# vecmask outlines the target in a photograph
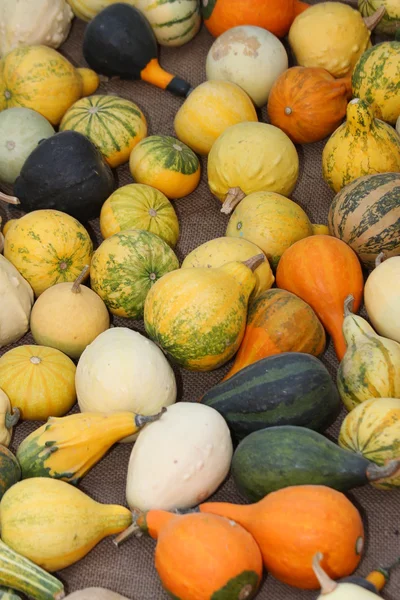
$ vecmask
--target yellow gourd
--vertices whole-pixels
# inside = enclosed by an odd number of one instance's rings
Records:
[[[36,477],[18,482],[5,493],[0,503],[0,523],[2,540],[15,551],[51,573],[73,564],[82,558],[98,543],[105,537],[122,531],[132,523],[132,513],[124,506],[100,504],[73,486],[65,482],[47,478]]]
[[[81,97],[94,93],[99,84],[99,77],[89,69],[75,69],[71,63],[57,51],[46,46],[45,45],[19,47],[8,53],[0,62],[0,111],[16,106],[21,106],[32,109],[40,113],[53,125],[58,125],[66,111]]]
[[[57,349],[32,345],[25,345],[11,349],[0,357],[0,387],[7,395],[13,408],[19,408],[23,420],[45,420],[50,416],[63,416],[71,409],[76,400],[75,383],[75,374],[76,368],[71,359]]]
[[[10,443],[13,429],[13,426],[16,425],[20,417],[20,413],[19,409],[15,409],[12,411],[10,402],[8,397],[6,393],[0,388],[0,444],[4,446],[8,447]]]
[[[379,173],[400,171],[400,138],[394,129],[382,121],[375,119],[372,109],[365,101],[355,98],[348,104],[347,113],[347,122],[340,126],[332,135],[325,146],[322,157],[323,175],[327,183],[335,192],[339,192],[345,185],[362,176]]]

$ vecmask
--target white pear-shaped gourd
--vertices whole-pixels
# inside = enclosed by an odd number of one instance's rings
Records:
[[[188,402],[179,402],[167,409],[158,421],[148,425],[141,432],[131,454],[128,470],[126,492],[127,502],[131,509],[147,510],[154,509],[168,510],[190,508],[203,501],[216,491],[229,472],[233,450],[229,429],[223,417],[214,409],[203,404]]]
[[[33,290],[27,281],[23,278],[15,267],[0,253],[0,348],[17,341],[28,331],[30,314],[34,299]]]
[[[347,345],[347,350],[339,366],[337,377],[338,389],[342,400],[346,407],[350,411],[364,401],[374,398],[387,397],[400,398],[400,344],[392,340],[377,335],[373,329],[365,319],[351,312],[353,297],[348,295],[345,302],[343,332]]]
[[[11,439],[13,428],[19,420],[20,416],[20,412],[18,408],[15,408],[12,412],[11,404],[9,399],[6,393],[0,388],[0,444],[7,447],[9,446]]]
[[[313,570],[321,586],[321,590],[320,594],[317,598],[317,600],[377,600],[377,595],[370,591],[362,587],[352,583],[344,582],[339,582],[333,581],[323,569],[320,563],[324,557],[321,553],[317,553],[313,559]]]
[[[366,282],[364,292],[364,301],[367,312],[373,326],[378,333],[390,339],[400,343],[400,256],[395,256],[382,261],[385,255],[381,254],[376,258],[376,267],[370,274]]]

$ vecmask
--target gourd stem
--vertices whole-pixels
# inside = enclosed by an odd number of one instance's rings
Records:
[[[265,262],[266,258],[264,254],[259,254],[250,258],[245,261],[243,261],[243,264],[253,271],[264,262]]]
[[[371,31],[375,28],[382,19],[387,9],[383,6],[381,6],[374,14],[370,16],[363,19],[365,24],[367,28]]]
[[[56,593],[54,597],[54,600],[63,600],[61,599],[65,598],[65,591],[61,591],[57,593]]]
[[[161,411],[157,414],[148,416],[140,415],[136,415],[135,418],[135,423],[138,428],[142,428],[145,424],[153,422],[159,420],[162,415],[167,411],[167,407],[162,407]]]
[[[236,207],[246,195],[241,189],[240,187],[235,187],[229,189],[222,206],[221,212],[225,214],[230,214]]]
[[[367,475],[368,481],[373,482],[390,477],[396,474],[396,472],[400,470],[400,459],[390,460],[385,466],[380,466],[374,463],[370,464],[367,469]]]
[[[113,540],[114,545],[118,547],[119,545],[128,539],[133,536],[140,537],[143,533],[138,524],[134,521],[129,527],[122,532],[115,538]]]
[[[80,285],[86,276],[89,269],[89,265],[85,265],[82,271],[75,281],[72,287],[72,292],[75,293],[79,293],[81,292],[80,287]]]
[[[352,315],[353,314],[354,296],[352,295],[348,295],[345,300],[344,305],[344,317],[347,317]]]
[[[6,413],[5,420],[5,425],[7,429],[10,429],[16,425],[20,419],[20,411],[18,408],[14,408],[12,413],[8,412]]]
[[[383,252],[381,252],[377,257],[375,261],[375,267],[378,267],[383,261],[387,259],[386,254]]]
[[[322,553],[318,552],[313,558],[312,565],[313,570],[319,582],[321,587],[321,591],[322,595],[330,594],[338,587],[337,583],[331,579],[321,566],[320,562],[322,561],[323,557]]]
[[[5,193],[0,192],[0,200],[10,204],[18,205],[20,204],[20,200],[17,197],[4,194]]]

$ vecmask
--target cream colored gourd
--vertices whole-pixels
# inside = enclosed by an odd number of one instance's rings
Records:
[[[378,333],[390,339],[400,343],[400,257],[392,257],[380,263],[382,256],[379,256],[377,260],[377,266],[370,274],[366,282],[364,292],[364,301],[367,312],[373,326]]]
[[[9,446],[11,440],[13,428],[19,420],[20,415],[20,411],[16,409],[11,413],[11,404],[7,395],[1,388],[0,390],[0,444],[7,447]]]
[[[128,505],[133,509],[147,510],[154,509],[172,510],[193,507],[206,499],[215,491],[225,478],[229,471],[233,450],[229,429],[223,417],[214,409],[203,404],[188,402],[180,402],[167,409],[158,422],[150,424],[143,429],[132,451],[128,468],[126,494]]]
[[[13,49],[20,46],[41,45],[57,48],[67,39],[74,14],[66,0],[0,0],[0,56],[3,56]]]
[[[153,342],[137,332],[124,327],[114,327],[100,334],[83,352],[78,362],[75,381],[79,405],[81,412],[107,412],[130,411],[147,416],[158,413],[162,407],[172,405],[176,400],[177,391],[174,373],[163,353]],[[126,442],[133,441],[137,434],[122,440]]]
[[[338,582],[332,580],[323,569],[319,563],[323,560],[323,556],[321,553],[317,553],[314,557],[313,562],[313,569],[318,579],[321,586],[321,592],[317,599],[318,600],[376,600],[378,596],[370,591],[362,587],[355,584],[346,582],[342,583]]]
[[[43,292],[34,305],[31,315],[30,326],[34,339],[37,344],[56,348],[74,359],[79,358],[85,349],[96,337],[109,328],[110,320],[108,311],[102,299],[90,288],[81,284],[90,267],[86,266],[74,283],[66,282],[54,285]]]
[[[99,588],[91,587],[93,588],[88,588],[74,592],[66,596],[65,600],[129,600],[128,598],[112,591],[103,588]]]
[[[400,398],[400,344],[384,337],[377,335],[365,319],[351,312],[353,299],[350,295],[345,302],[345,316],[343,324],[343,332],[347,345],[347,350],[339,366],[337,377],[338,390],[345,406],[350,411],[362,402],[372,398],[385,397]]]
[[[29,321],[31,310],[34,300],[34,296],[33,291],[30,285],[20,274],[13,264],[0,254],[0,347],[13,343],[20,339],[29,330]]]
[[[226,80],[236,83],[246,92],[258,107],[265,105],[268,99],[269,93],[274,82],[288,67],[288,56],[282,43],[275,35],[263,28],[249,25],[230,28],[215,40],[208,53],[206,63],[206,75],[208,80]]]
[[[149,22],[153,29],[155,35],[159,44],[165,46],[181,46],[189,41],[196,35],[200,28],[201,22],[200,5],[199,0],[168,0],[168,3],[163,0],[134,0],[133,5],[142,12]]]
[[[346,185],[357,178],[371,174],[400,171],[400,138],[391,126],[375,118],[371,108],[365,101],[355,98],[347,106],[347,121],[338,128],[331,136],[324,148],[322,157],[323,175],[329,186],[337,193]]]

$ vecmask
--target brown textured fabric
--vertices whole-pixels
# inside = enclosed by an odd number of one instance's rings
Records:
[[[69,592],[91,586],[105,587],[136,600],[160,600],[168,597],[163,591],[153,564],[154,541],[143,537],[130,540],[118,549],[107,539],[101,543],[83,560],[59,573]],[[400,523],[399,518],[400,492],[384,492],[366,487],[348,495],[362,512],[368,534],[366,551],[358,573],[364,575],[379,565],[388,565],[400,555]],[[205,241],[224,235],[228,218],[220,213],[220,204],[208,191],[206,175],[206,161],[202,160],[203,172],[200,186],[188,197],[175,202],[182,234],[176,251],[180,260],[190,251]],[[116,94],[136,102],[146,115],[149,125],[149,134],[174,134],[173,119],[183,100],[146,83],[113,80],[101,86],[99,93]],[[321,173],[321,155],[324,142],[297,148],[300,159],[300,176],[292,198],[300,204],[314,223],[326,223],[328,210],[333,194],[323,180]],[[125,480],[131,445],[117,445],[84,479],[80,488],[96,500],[105,503],[125,503]],[[169,71],[185,79],[195,86],[205,81],[205,58],[213,39],[204,28],[193,41],[179,49],[161,48],[160,63]],[[180,400],[194,401],[220,380],[228,369],[227,365],[217,371],[203,374],[176,370]],[[283,585],[267,575],[258,596],[262,600],[311,600],[317,597],[317,592],[299,591]],[[60,51],[77,66],[84,66],[81,45],[85,24],[76,19],[70,37]],[[400,568],[397,568],[383,594],[385,600],[400,600]],[[230,479],[213,498],[219,500],[243,503]],[[20,441],[39,424],[22,423],[16,429],[12,447],[15,452]],[[336,372],[337,363],[331,346],[321,359],[334,377]],[[117,171],[119,186],[133,182],[126,165]],[[143,332],[143,323],[114,318],[114,325],[127,326]],[[7,210],[1,204],[0,213],[4,220],[20,214],[14,209]],[[89,227],[99,243],[101,238],[97,221],[92,221]],[[343,415],[328,433],[336,438]],[[15,345],[32,343],[32,338],[28,334]],[[263,108],[260,119],[266,121],[266,112]],[[0,355],[9,349],[3,348]]]

